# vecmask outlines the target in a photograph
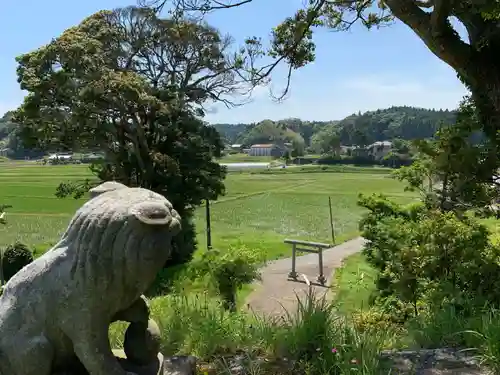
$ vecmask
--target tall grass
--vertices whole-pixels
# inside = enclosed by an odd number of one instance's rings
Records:
[[[172,295],[155,298],[151,302],[152,317],[158,322],[162,332],[161,349],[166,355],[181,354],[194,354],[204,362],[223,364],[228,363],[230,358],[242,353],[247,357],[247,366],[256,366],[256,358],[266,358],[259,370],[261,374],[299,373],[315,375],[332,374],[376,374],[380,369],[379,353],[385,340],[385,332],[366,331],[362,333],[355,331],[347,320],[338,314],[336,308],[323,297],[318,297],[310,290],[305,296],[297,295],[298,303],[296,311],[290,311],[281,316],[263,317],[249,312],[241,311],[230,313],[224,310],[220,302],[206,294]],[[110,331],[110,340],[114,346],[120,347],[125,324],[114,324]],[[266,372],[265,365],[276,363],[283,359],[287,360],[288,365],[278,370],[274,368]]]

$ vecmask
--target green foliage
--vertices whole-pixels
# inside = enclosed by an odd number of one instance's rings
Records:
[[[94,149],[104,152],[105,159],[93,165],[92,169],[99,181],[117,180],[129,186],[140,186],[158,192],[170,200],[185,222],[180,236],[176,237],[171,265],[189,260],[195,249],[194,229],[192,223],[193,209],[207,199],[215,199],[224,193],[225,168],[213,160],[222,156],[223,144],[216,130],[203,122],[200,105],[208,100],[218,100],[221,93],[228,94],[240,87],[235,64],[228,50],[230,43],[213,27],[187,20],[158,18],[152,11],[135,7],[98,12],[37,50],[19,57],[18,75],[22,88],[30,92],[14,116],[19,123],[19,136],[27,146],[49,149]],[[77,199],[97,181],[61,183],[57,192],[58,197],[72,194]],[[152,68],[143,70],[144,60]]]
[[[22,143],[19,136],[19,127],[13,120],[15,112],[13,111],[7,111],[0,119],[0,148],[6,148],[8,158],[13,159],[24,159],[25,157],[34,158],[42,156],[44,154],[39,150],[26,148]]]
[[[335,307],[324,298],[320,298],[310,292],[304,295],[298,295],[300,302],[295,310],[286,312],[283,317],[266,318],[239,311],[231,313],[225,310],[218,300],[210,298],[207,294],[171,295],[153,299],[151,303],[152,318],[158,322],[161,329],[161,351],[174,354],[183,353],[192,353],[200,358],[201,365],[200,372],[217,373],[227,373],[228,369],[225,360],[228,355],[243,354],[247,357],[242,365],[248,373],[271,374],[290,373],[318,375],[331,374],[335,375],[348,374],[355,372],[367,375],[380,373],[379,352],[388,333],[371,331],[360,333],[353,329],[347,320],[335,313]],[[110,333],[110,341],[114,347],[120,347],[125,325],[114,324]],[[255,361],[256,357],[265,357],[267,361]],[[286,364],[291,368],[284,368],[283,358],[287,359]],[[216,370],[207,370],[216,366]],[[205,361],[211,362],[209,367]]]
[[[184,210],[182,213],[181,220],[182,230],[172,241],[172,252],[170,258],[166,261],[165,267],[170,267],[189,262],[192,258],[197,248],[196,229],[194,219],[194,210]]]
[[[264,263],[264,259],[261,254],[245,247],[231,247],[223,252],[214,249],[208,250],[201,255],[200,259],[194,261],[193,266],[193,272],[198,277],[202,277],[209,276],[209,280],[213,283],[224,303],[224,308],[232,312],[236,311],[236,292],[245,285],[250,283],[260,278],[259,268]]]
[[[0,141],[7,138],[11,133],[14,129],[15,125],[11,120],[13,115],[13,111],[7,111],[0,119]]]
[[[4,224],[3,225],[7,224],[7,220],[5,216],[6,216],[5,210],[13,207],[9,205],[6,205],[0,204],[0,224]]]
[[[435,306],[450,304],[463,308],[463,301],[473,298],[480,303],[486,302],[496,306],[500,304],[499,283],[493,275],[500,271],[500,248],[489,241],[489,233],[486,227],[467,217],[457,217],[454,213],[429,210],[422,203],[404,206],[393,203],[382,197],[362,197],[359,203],[370,211],[362,220],[360,226],[364,236],[369,242],[364,251],[369,263],[378,270],[377,286],[380,298],[386,299],[391,306],[400,302],[410,305],[415,316],[424,305]]]
[[[388,0],[367,0],[341,1],[312,0],[307,2],[291,16],[286,17],[281,24],[273,28],[270,46],[266,49],[258,38],[251,38],[259,53],[254,55],[274,58],[274,63],[267,63],[263,69],[253,68],[259,73],[256,82],[268,82],[272,70],[282,62],[286,62],[289,69],[288,80],[293,71],[314,61],[316,45],[313,40],[313,28],[324,27],[336,31],[349,30],[356,25],[360,24],[368,28],[377,27],[399,20],[410,28],[436,56],[449,65],[456,71],[459,78],[471,92],[479,121],[479,127],[488,143],[481,158],[476,159],[480,164],[476,172],[482,182],[486,182],[500,166],[500,143],[497,138],[500,127],[499,115],[500,81],[498,74],[499,63],[496,57],[500,42],[500,32],[497,26],[500,10],[499,1],[484,2],[470,1],[454,2],[450,1]],[[211,0],[172,0],[175,6],[183,12],[201,12],[203,16],[211,10],[244,6],[254,1],[248,0],[235,3]],[[353,143],[360,145],[370,144],[370,133],[377,130],[369,120],[363,119],[366,131],[351,128],[348,135]],[[418,128],[410,125],[413,119],[406,119],[406,131],[412,135],[409,139],[419,139],[412,130]],[[467,194],[471,192],[472,181],[465,181]],[[165,4],[168,0],[155,0],[154,2]],[[281,97],[285,96],[289,89],[288,84]],[[466,28],[457,28],[457,24],[466,25]],[[449,22],[455,18],[457,23]],[[340,133],[343,142],[344,134]],[[390,128],[386,135],[392,132]]]
[[[260,144],[275,143],[281,145],[285,143],[292,143],[292,157],[301,156],[304,154],[305,146],[305,141],[301,134],[295,130],[288,128],[286,123],[282,122],[276,122],[269,120],[264,120],[253,126],[245,126],[247,133],[239,133],[237,142],[245,145],[249,147],[254,144]],[[216,125],[215,128],[226,129]],[[224,138],[229,136],[223,134]]]
[[[230,144],[238,144],[242,143],[248,145],[259,143],[267,143],[275,141],[289,141],[292,136],[286,137],[287,129],[303,138],[305,146],[315,153],[327,153],[330,149],[338,149],[339,143],[343,145],[351,145],[370,144],[376,141],[392,140],[396,143],[395,147],[397,153],[404,154],[408,153],[410,146],[404,141],[433,137],[440,128],[442,123],[449,125],[455,122],[456,115],[455,111],[439,110],[440,111],[409,107],[393,107],[384,109],[351,115],[340,121],[323,122],[319,121],[305,121],[294,118],[275,121],[265,120],[255,124],[213,124],[214,128],[218,130],[223,138]]]
[[[10,245],[4,250],[3,255],[2,263],[3,267],[3,277],[6,282],[22,268],[33,261],[34,257],[32,251],[24,244],[20,242],[17,242],[11,245]]]
[[[378,110],[361,114],[348,116],[338,124],[339,132],[342,144],[353,144],[357,145],[370,144],[376,141],[381,141],[389,139],[396,139],[409,140],[427,138],[433,137],[442,124],[449,125],[454,123],[456,114],[452,111],[442,110],[438,111],[409,107],[392,107],[384,110]]]
[[[318,132],[313,135],[311,139],[311,144],[310,148],[314,153],[321,154],[338,155],[340,152],[341,140],[336,127],[330,125],[324,128]]]
[[[443,210],[461,213],[473,209],[482,214],[492,214],[488,207],[499,198],[498,182],[496,180],[498,161],[497,156],[491,152],[494,148],[490,141],[483,136],[476,108],[470,98],[466,98],[462,103],[457,114],[457,121],[454,126],[444,128],[437,133],[437,139],[413,142],[418,152],[418,158],[411,166],[400,169],[396,174],[399,179],[407,181],[411,190],[418,190],[428,205]]]

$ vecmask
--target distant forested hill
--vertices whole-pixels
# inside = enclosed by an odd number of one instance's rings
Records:
[[[446,110],[434,110],[410,107],[391,107],[391,108],[362,113],[354,114],[339,121],[306,121],[296,118],[290,118],[277,121],[265,120],[258,123],[246,124],[241,123],[233,124],[213,124],[227,144],[242,144],[247,146],[259,143],[282,142],[290,142],[294,144],[294,148],[299,150],[306,148],[313,152],[320,152],[325,148],[325,144],[333,144],[339,142],[344,145],[366,145],[378,141],[396,139],[408,140],[432,137],[442,124],[450,125],[454,123],[455,117],[455,112]],[[25,153],[12,135],[15,125],[11,122],[12,112],[7,112],[0,120],[0,147],[9,147],[12,151],[21,154]]]
[[[307,148],[314,142],[314,135],[318,133],[327,134],[336,133],[343,145],[355,145],[370,144],[376,141],[395,139],[409,140],[432,137],[442,124],[451,125],[455,120],[455,112],[447,110],[434,110],[410,107],[391,107],[391,108],[351,115],[340,121],[319,122],[311,121],[305,121],[295,118],[285,119],[277,121],[266,120],[252,124],[213,124],[228,144],[240,143],[247,145],[270,142],[302,140]]]
[[[2,148],[2,145],[6,145],[8,141],[8,138],[10,134],[14,129],[14,124],[11,122],[12,112],[10,111],[6,113],[1,117],[0,118],[0,148]]]

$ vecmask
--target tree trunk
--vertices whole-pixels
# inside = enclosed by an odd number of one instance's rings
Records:
[[[453,10],[450,6],[444,7],[434,7],[430,13],[421,9],[414,0],[385,0],[393,15],[412,29],[426,45],[432,53],[455,70],[461,80],[469,89],[480,114],[483,131],[491,143],[491,151],[487,158],[487,164],[492,168],[496,169],[500,140],[500,77],[500,55],[498,51],[500,47],[500,37],[495,33],[486,33],[489,26],[497,26],[489,23],[497,21],[487,21],[481,15],[470,8],[459,8],[459,3],[453,4]],[[469,41],[463,41],[448,21],[451,16],[455,16],[464,23],[468,32]],[[478,38],[476,30],[483,31],[480,36],[485,39]]]

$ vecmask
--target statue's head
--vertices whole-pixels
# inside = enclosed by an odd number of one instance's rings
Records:
[[[91,189],[90,188],[89,194],[91,199],[102,194],[106,192],[115,190],[119,189],[128,188],[127,186],[119,182],[113,181],[107,181]]]
[[[92,198],[79,209],[70,223],[63,237],[63,241],[67,244],[69,251],[79,254],[74,260],[79,263],[72,268],[91,268],[90,273],[97,277],[106,272],[110,272],[121,278],[127,274],[132,284],[137,277],[137,283],[150,282],[169,258],[172,248],[171,240],[181,229],[181,219],[168,200],[161,195],[149,190],[141,188],[129,188],[124,185],[115,183],[105,183],[95,188]]]

